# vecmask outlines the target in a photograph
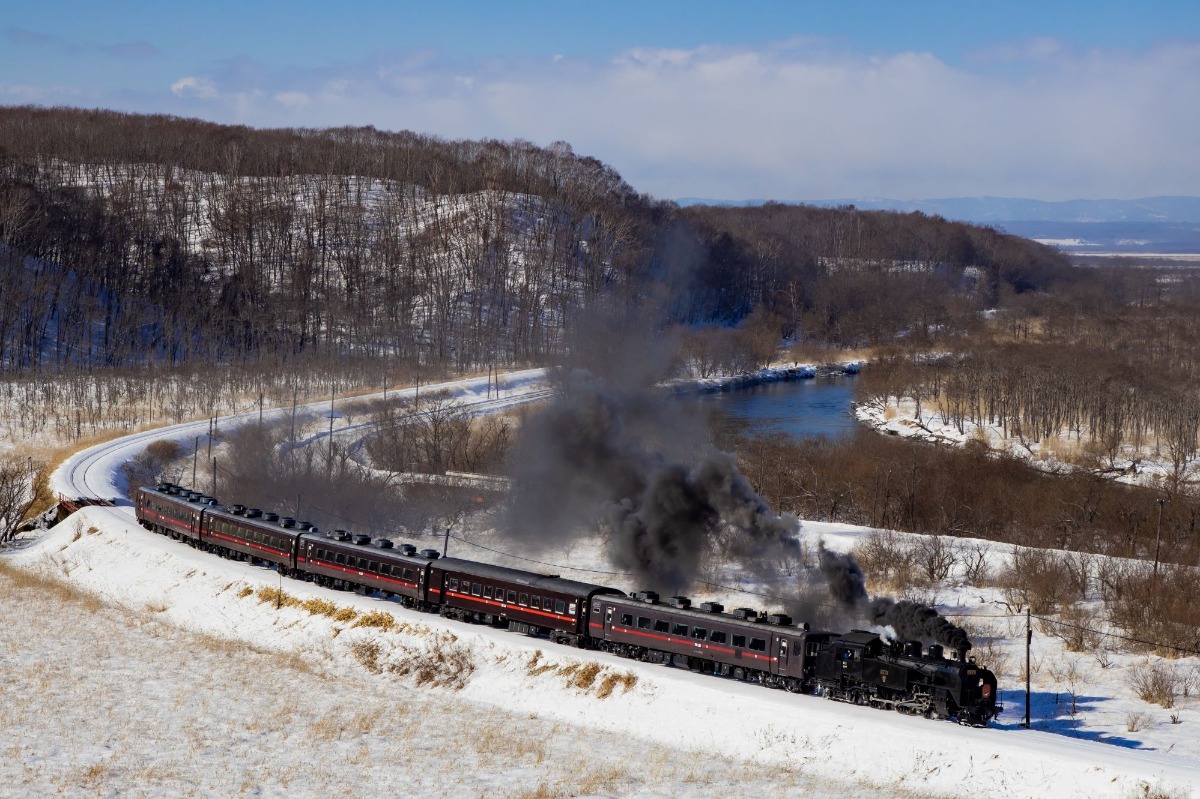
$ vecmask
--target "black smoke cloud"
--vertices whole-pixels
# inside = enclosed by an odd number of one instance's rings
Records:
[[[865,575],[852,555],[833,552],[825,548],[822,542],[818,550],[819,569],[826,578],[830,596],[845,610],[877,626],[890,626],[901,640],[933,641],[962,653],[973,646],[966,632],[943,617],[933,607],[907,600],[895,600],[885,597],[870,597],[866,587]]]
[[[653,324],[618,312],[602,311],[579,320],[567,349],[570,363],[553,370],[555,400],[523,423],[512,456],[513,487],[505,517],[508,534],[534,545],[562,544],[579,535],[593,536],[601,525],[608,527],[609,559],[617,568],[634,573],[646,588],[680,593],[692,587],[713,559],[739,567],[768,592],[792,598],[784,604],[793,617],[819,624],[859,621],[893,627],[901,637],[934,640],[961,650],[970,646],[964,633],[923,605],[868,596],[864,574],[852,557],[819,548],[818,570],[801,568],[800,522],[792,515],[775,513],[740,472],[733,457],[712,447],[704,422],[684,400],[671,400],[654,386],[669,370],[675,353],[672,343],[655,333]],[[830,612],[830,597],[838,612]]]
[[[559,375],[555,402],[525,423],[514,457],[515,486],[509,507],[508,528],[513,534],[543,541],[559,541],[580,531],[593,531],[598,520],[608,523],[611,562],[661,590],[682,591],[693,585],[707,559],[716,553],[744,564],[798,550],[799,521],[792,516],[775,514],[738,470],[733,456],[710,447],[702,421],[690,415],[685,402],[666,399],[648,386],[614,384],[577,368]]]

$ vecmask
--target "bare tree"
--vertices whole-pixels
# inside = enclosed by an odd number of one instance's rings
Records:
[[[8,454],[0,458],[0,545],[7,543],[13,539],[37,501],[37,493],[36,480],[37,470],[32,460],[17,454]]]

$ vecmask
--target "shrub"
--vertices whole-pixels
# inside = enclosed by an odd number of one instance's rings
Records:
[[[1158,704],[1165,708],[1173,708],[1184,682],[1184,677],[1177,669],[1169,664],[1155,661],[1134,667],[1131,672],[1131,684],[1138,697],[1144,701]]]
[[[1052,620],[1038,620],[1041,633],[1062,640],[1069,652],[1092,652],[1099,648],[1103,636],[1094,629],[1099,619],[1099,612],[1082,605],[1074,604],[1064,607],[1060,615],[1061,622]]]
[[[1056,612],[1062,604],[1086,598],[1090,560],[1086,556],[1047,550],[1014,548],[1011,563],[998,578],[1007,603],[1017,609],[1027,607],[1035,613],[1043,614]]]
[[[903,586],[912,583],[916,556],[912,547],[901,541],[895,533],[889,530],[876,530],[871,532],[865,540],[855,547],[853,553],[856,560],[865,573],[870,579],[892,586]]]
[[[960,559],[960,547],[952,539],[939,535],[923,536],[914,548],[913,556],[920,576],[930,584],[947,578]]]
[[[1156,652],[1165,657],[1178,657],[1181,653],[1200,649],[1200,606],[1193,601],[1194,577],[1191,568],[1162,565],[1157,578],[1142,564],[1126,564],[1106,574],[1102,587],[1108,604],[1110,621],[1133,639],[1129,645],[1136,650]]]
[[[1152,723],[1153,719],[1150,714],[1140,711],[1130,711],[1126,717],[1126,728],[1128,732],[1137,732],[1146,728]]]

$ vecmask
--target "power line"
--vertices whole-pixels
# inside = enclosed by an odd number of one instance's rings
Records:
[[[1158,642],[1148,641],[1141,639],[1109,632],[1035,615],[1033,617],[1042,622],[1070,628],[1099,635],[1157,648],[1168,649],[1192,655],[1200,655],[1200,650]]]
[[[451,533],[450,538],[458,542],[501,556],[559,570],[631,578],[638,577],[635,573],[576,567],[525,557],[484,545]],[[1042,622],[1154,648],[1166,649],[1190,655],[1200,655],[1200,650],[1165,643],[1150,641],[1062,621],[1039,615],[1031,615]],[[785,604],[792,598],[701,580],[694,580],[697,584],[718,590],[758,597]],[[1020,614],[1011,613],[1001,614],[988,614],[947,612],[939,614],[945,617],[979,619],[1017,618]],[[340,516],[365,527],[372,527],[371,522],[311,504],[310,508],[330,516]],[[287,500],[267,490],[268,495],[285,504]],[[822,602],[816,608],[835,608],[834,603]],[[218,472],[232,474],[223,467],[218,467]]]

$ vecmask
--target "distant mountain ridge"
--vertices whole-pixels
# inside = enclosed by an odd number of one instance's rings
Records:
[[[862,210],[895,211],[905,213],[918,212],[947,219],[990,226],[1021,236],[1051,244],[1068,253],[1171,254],[1200,253],[1200,196],[1160,196],[1127,200],[1089,200],[1045,201],[1019,198],[971,197],[918,200],[901,200],[882,198],[786,201],[790,203],[826,207],[853,206]],[[678,200],[680,205],[755,206],[765,204],[764,200],[725,201],[685,198]]]
[[[950,219],[985,224],[1013,221],[1080,223],[1137,222],[1160,223],[1200,223],[1200,196],[1163,196],[1124,200],[1109,199],[1053,201],[985,196],[918,200],[901,200],[886,198],[828,199],[820,200],[790,200],[782,202],[829,207],[851,205],[864,210],[917,211]],[[731,201],[694,198],[682,198],[677,201],[681,205],[707,204],[712,205],[748,206],[765,204],[766,200]]]

